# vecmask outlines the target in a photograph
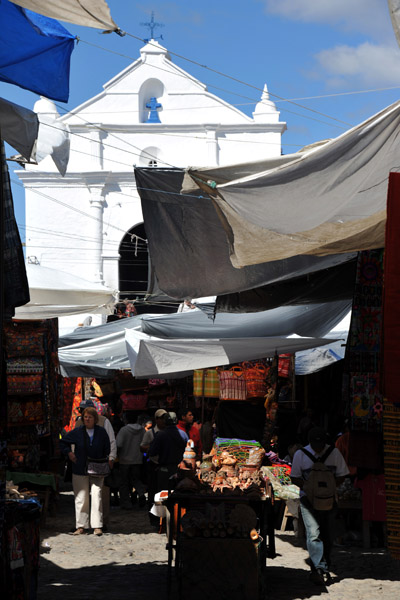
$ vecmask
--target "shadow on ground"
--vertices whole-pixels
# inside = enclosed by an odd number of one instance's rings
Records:
[[[40,583],[38,600],[98,600],[103,598],[109,600],[119,600],[131,597],[137,600],[149,600],[166,598],[167,582],[167,566],[154,563],[145,563],[137,565],[120,565],[113,563],[97,566],[85,567],[78,569],[63,569],[54,565],[50,565],[49,573],[46,573],[46,558],[42,556],[41,561]]]

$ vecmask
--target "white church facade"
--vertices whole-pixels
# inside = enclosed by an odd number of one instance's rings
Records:
[[[25,186],[26,206],[26,256],[28,261],[75,275],[94,282],[100,282],[112,289],[120,291],[122,297],[144,296],[147,282],[143,281],[141,289],[135,289],[119,275],[122,248],[132,243],[132,249],[142,253],[142,261],[148,260],[145,241],[131,239],[128,234],[142,231],[142,213],[134,175],[134,166],[169,167],[211,167],[270,158],[281,154],[281,136],[287,124],[279,120],[279,112],[269,98],[266,86],[252,117],[207,91],[206,86],[173,63],[166,49],[156,41],[152,40],[140,50],[140,58],[104,85],[102,92],[57,120],[70,127],[70,157],[66,174],[62,178],[49,157],[17,173]],[[39,114],[57,111],[52,101],[41,99],[34,108]]]

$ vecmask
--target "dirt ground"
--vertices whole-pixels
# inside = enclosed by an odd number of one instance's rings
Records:
[[[110,600],[133,597],[137,600],[163,599],[167,597],[167,555],[165,534],[161,534],[150,524],[146,510],[135,505],[132,511],[125,511],[112,506],[109,531],[99,538],[93,534],[72,537],[71,532],[74,528],[74,509],[72,492],[66,489],[61,493],[56,516],[48,516],[42,531],[42,549],[39,579],[38,600],[98,600],[103,597]],[[296,600],[324,598],[335,600],[394,600],[400,597],[400,564],[390,558],[385,549],[376,548],[365,550],[358,546],[338,546],[334,548],[332,569],[333,581],[329,587],[317,587],[308,579],[309,569],[305,562],[307,555],[303,541],[297,539],[292,532],[278,532],[276,536],[277,558],[267,560],[265,588],[267,600]],[[177,590],[173,587],[171,600],[177,598]]]

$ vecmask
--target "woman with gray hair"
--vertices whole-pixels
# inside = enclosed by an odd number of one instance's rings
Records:
[[[89,407],[82,412],[83,426],[72,430],[60,440],[61,452],[72,461],[72,481],[75,500],[76,528],[74,535],[78,535],[86,533],[90,525],[94,530],[94,535],[102,535],[103,522],[102,499],[102,489],[105,477],[101,475],[88,474],[87,467],[88,459],[107,462],[110,451],[110,441],[107,432],[97,424],[98,420],[98,415],[95,408]]]

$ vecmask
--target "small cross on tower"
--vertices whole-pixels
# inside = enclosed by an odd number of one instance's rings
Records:
[[[164,27],[164,25],[160,23],[155,22],[154,19],[154,11],[152,11],[151,16],[151,20],[147,23],[142,23],[139,25],[146,27],[148,27],[150,31],[150,38],[148,39],[144,39],[145,42],[149,42],[149,39],[154,39],[152,40],[159,39],[163,39],[162,35],[159,36],[159,38],[154,38],[154,29],[157,27]]]
[[[149,123],[161,123],[157,109],[162,108],[162,104],[158,103],[156,98],[155,97],[151,97],[149,102],[147,103],[146,104],[146,109],[147,107],[150,111],[147,121]]]

